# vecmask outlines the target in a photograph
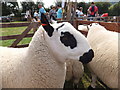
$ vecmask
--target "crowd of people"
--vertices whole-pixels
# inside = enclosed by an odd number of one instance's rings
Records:
[[[46,11],[42,5],[43,4],[38,4],[39,11],[37,13],[37,9],[34,13],[33,18],[34,23],[36,21],[40,21],[41,17],[41,13],[45,14],[48,19],[49,20],[53,19],[54,20],[62,20],[63,15],[62,14],[62,7],[61,9],[60,5],[55,6],[57,7],[53,6],[52,6],[50,11],[48,12],[46,12]]]
[[[99,15],[98,12],[98,7],[94,4],[96,3],[92,2],[90,7],[89,7],[87,11],[87,15],[83,14],[83,10],[82,12],[83,8],[81,7],[77,8],[76,13],[76,15],[78,18],[86,16],[89,17],[97,17]]]
[[[34,23],[36,21],[40,21],[41,17],[41,13],[43,13],[47,16],[48,20],[52,20],[50,19],[57,20],[62,20],[63,16],[63,10],[60,5],[54,6],[52,6],[50,11],[48,12],[46,12],[46,11],[42,5],[43,4],[38,4],[39,11],[37,13],[37,9],[34,13],[33,18]],[[97,17],[99,15],[98,12],[98,7],[94,4],[96,3],[92,2],[90,7],[89,7],[87,11],[87,15],[83,13],[83,8],[82,7],[78,7],[76,11],[76,17],[78,17],[78,18],[87,16],[88,17]]]

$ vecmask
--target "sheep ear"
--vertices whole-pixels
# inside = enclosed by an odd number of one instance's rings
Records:
[[[48,24],[49,26],[49,22],[46,16],[46,14],[45,16],[42,12],[41,14],[41,23],[44,24]]]
[[[50,25],[48,20],[46,16],[42,13],[41,16],[41,22],[43,27],[47,33],[50,37],[53,35],[54,28]]]

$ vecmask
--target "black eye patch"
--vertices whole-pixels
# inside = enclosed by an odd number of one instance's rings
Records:
[[[77,42],[74,36],[68,32],[61,32],[60,40],[64,45],[68,47],[69,45],[71,49],[75,48],[77,46]]]

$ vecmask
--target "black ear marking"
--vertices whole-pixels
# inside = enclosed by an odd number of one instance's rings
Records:
[[[48,20],[44,14],[42,12],[41,15],[41,22],[43,27],[50,37],[51,37],[54,31],[54,28],[50,25]]]
[[[50,37],[53,35],[54,29],[51,25],[45,25],[47,26],[43,26],[43,27]]]
[[[77,46],[77,42],[74,36],[68,32],[61,32],[61,35],[60,40],[64,45],[68,47],[69,45],[71,49],[75,48]]]
[[[48,20],[46,16],[46,14],[45,16],[42,12],[41,14],[41,22],[42,24],[46,24],[50,25]]]

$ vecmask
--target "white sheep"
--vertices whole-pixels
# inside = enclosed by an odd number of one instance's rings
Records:
[[[92,61],[92,62],[89,63],[88,66],[94,74],[98,76],[103,82],[104,83],[110,88],[118,88],[118,33],[116,32],[109,31],[107,30],[102,26],[96,23],[93,23],[93,24],[89,26],[89,29],[87,37],[88,40],[95,53],[95,55]],[[93,79],[92,86],[95,87],[93,84],[96,84],[94,83],[95,81],[93,80],[96,80],[94,75]]]
[[[79,82],[82,76],[83,76],[84,70],[83,64],[80,62],[79,61],[67,60],[66,63],[66,79],[65,77],[66,81],[68,81],[72,80],[73,82],[73,84],[77,85]]]
[[[94,55],[94,53],[90,47],[88,43],[86,38],[75,29],[71,24],[66,22],[57,24],[50,25],[47,20],[45,16],[42,14],[41,15],[42,20],[41,18],[42,25],[36,32],[32,39],[32,40],[27,48],[14,48],[0,47],[1,52],[0,58],[1,62],[0,65],[2,65],[2,88],[63,88],[65,79],[66,72],[65,67],[65,61],[68,60],[78,60],[82,62],[83,63],[89,63],[92,59]]]
[[[87,25],[83,24],[85,25],[79,25],[78,28],[79,31],[88,31],[88,29]]]
[[[2,89],[2,68],[0,64],[0,90]],[[1,51],[0,54],[1,56]],[[1,59],[0,62],[1,64]]]

